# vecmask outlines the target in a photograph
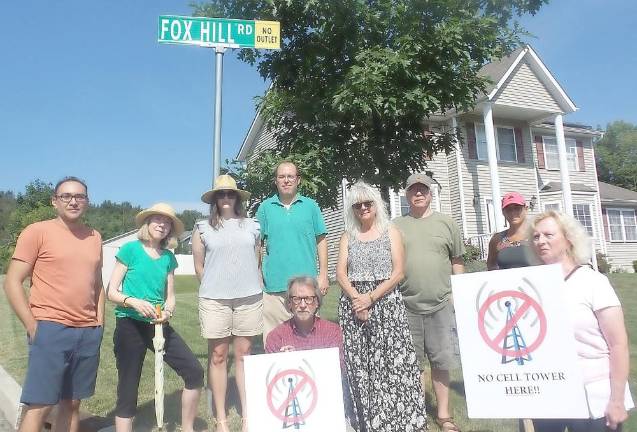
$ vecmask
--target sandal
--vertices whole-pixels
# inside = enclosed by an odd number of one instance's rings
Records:
[[[453,417],[448,417],[446,418],[436,418],[435,422],[439,427],[441,431],[446,432],[460,432],[460,431],[459,427],[455,424]]]
[[[216,420],[216,426],[215,431],[218,432],[230,432],[230,430],[228,427],[228,423],[227,419],[225,420]]]

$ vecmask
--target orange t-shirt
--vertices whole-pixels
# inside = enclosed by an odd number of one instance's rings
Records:
[[[55,219],[32,224],[24,229],[18,239],[13,258],[33,265],[29,303],[32,312],[36,320],[47,320],[61,323],[71,327],[86,327],[100,325],[97,316],[97,307],[99,295],[98,280],[100,276],[101,254],[101,235],[96,231],[88,227],[80,234],[74,234],[65,226]]]

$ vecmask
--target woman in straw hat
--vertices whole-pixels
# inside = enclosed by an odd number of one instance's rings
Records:
[[[131,431],[136,410],[139,382],[146,351],[153,347],[154,323],[164,323],[165,352],[164,359],[184,380],[185,386],[182,395],[182,431],[192,432],[203,380],[203,369],[190,349],[168,322],[175,312],[174,271],[177,266],[176,258],[169,249],[177,246],[177,238],[184,230],[183,224],[176,216],[172,207],[162,202],[138,213],[136,223],[139,228],[137,236],[139,240],[129,242],[121,247],[116,257],[117,261],[107,291],[108,298],[115,303],[116,326],[114,333],[114,350],[118,372],[117,403],[115,413],[116,432]],[[161,305],[161,315],[156,312],[156,305]]]
[[[260,257],[260,232],[258,222],[246,217],[245,202],[250,196],[248,192],[239,189],[234,179],[228,175],[221,175],[215,179],[214,188],[202,195],[202,201],[211,205],[209,219],[197,222],[192,237],[192,246],[195,270],[200,281],[199,298],[199,313],[202,336],[208,340],[208,384],[212,391],[218,431],[229,432],[225,403],[227,384],[227,361],[230,342],[233,343],[236,379],[243,417],[246,413],[243,358],[251,353],[252,337],[261,334],[263,329],[262,304],[262,281],[259,267]]]

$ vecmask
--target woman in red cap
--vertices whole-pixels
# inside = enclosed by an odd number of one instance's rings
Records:
[[[538,260],[528,244],[526,226],[527,206],[524,198],[519,192],[508,192],[502,199],[502,212],[509,226],[505,231],[495,233],[492,237],[489,243],[489,249],[487,261],[487,270],[514,268],[528,266],[538,264]]]

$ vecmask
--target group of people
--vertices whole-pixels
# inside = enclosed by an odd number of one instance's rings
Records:
[[[456,223],[449,217],[431,209],[433,180],[425,174],[411,174],[405,182],[409,213],[392,221],[378,190],[362,181],[351,185],[344,204],[345,230],[340,240],[336,276],[341,292],[337,324],[320,318],[318,312],[328,288],[326,227],[317,202],[298,193],[301,177],[296,164],[285,160],[274,169],[275,194],[260,204],[255,220],[246,216],[247,191],[239,189],[233,177],[221,175],[201,200],[211,206],[208,219],[197,222],[191,236],[195,271],[200,283],[198,307],[201,334],[208,342],[207,381],[212,392],[217,431],[229,432],[226,408],[229,351],[232,346],[242,417],[246,418],[244,358],[252,352],[253,337],[262,334],[266,353],[338,346],[340,352],[345,410],[352,428],[360,432],[385,431],[425,431],[427,424],[421,377],[425,355],[431,366],[432,389],[436,399],[436,422],[442,431],[459,431],[449,408],[449,371],[454,367],[453,330],[455,325],[450,276],[464,272],[464,242]],[[27,404],[20,431],[39,431],[53,404],[59,405],[55,430],[78,430],[80,400],[93,395],[103,329],[105,297],[115,304],[114,351],[118,373],[115,426],[118,432],[131,431],[136,410],[139,384],[145,353],[153,348],[154,325],[162,324],[165,340],[165,361],[185,381],[182,396],[182,430],[192,432],[205,372],[187,344],[169,324],[176,311],[174,272],[178,264],[171,250],[185,227],[170,206],[160,203],[137,214],[138,240],[122,245],[106,291],[101,286],[101,235],[80,220],[88,205],[87,184],[72,176],[57,183],[52,200],[58,218],[30,225],[20,234],[4,285],[10,303],[27,330],[29,364],[20,402]],[[504,196],[501,207],[510,227],[494,236],[489,246],[488,269],[561,263],[575,318],[574,330],[589,397],[608,401],[602,413],[589,420],[534,420],[537,431],[588,431],[620,428],[627,415],[623,400],[628,371],[628,350],[621,306],[607,279],[587,267],[586,233],[574,219],[557,212],[542,213],[530,223],[526,220],[526,202],[520,194],[511,193]],[[28,301],[22,285],[30,275],[32,281]],[[591,385],[607,379],[608,387]]]

